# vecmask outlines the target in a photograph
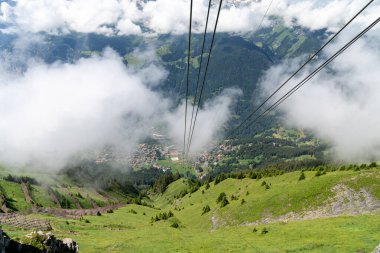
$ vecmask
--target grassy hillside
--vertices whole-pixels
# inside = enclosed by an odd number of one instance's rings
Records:
[[[318,176],[316,171],[304,172],[305,180],[299,180],[301,173],[300,171],[258,179],[234,179],[230,178],[218,183],[212,182],[204,185],[190,195],[190,183],[184,179],[180,179],[170,184],[164,193],[149,196],[155,208],[136,205],[128,205],[118,210],[98,216],[87,216],[80,220],[73,220],[37,215],[37,217],[50,220],[56,235],[64,237],[72,237],[79,242],[82,252],[371,252],[380,242],[380,172],[378,168],[353,171],[334,171]],[[4,227],[12,237],[22,237],[26,232],[10,227]],[[223,207],[216,201],[222,192],[226,193],[226,199],[230,203]],[[162,220],[162,214],[173,212],[173,216]],[[202,215],[205,206],[209,206],[210,210]],[[154,221],[156,217],[161,217],[160,220]]]
[[[4,196],[7,208],[13,211],[25,212],[30,211],[33,207],[42,208],[59,208],[78,209],[82,208],[87,209],[98,207],[103,207],[110,204],[125,202],[127,195],[123,193],[118,189],[111,189],[102,192],[105,194],[100,193],[101,189],[96,189],[90,186],[79,186],[65,177],[48,177],[46,173],[45,177],[38,177],[39,173],[30,173],[24,174],[21,172],[13,172],[7,171],[7,173],[3,173],[0,177],[0,196]],[[23,190],[22,185],[18,180],[22,180],[23,177],[26,180],[36,180],[31,183],[25,182],[29,192],[29,196],[32,202],[28,203],[26,194]],[[11,175],[11,182],[9,178],[5,179]]]
[[[4,181],[0,181],[0,189],[1,193],[5,195],[8,199],[9,201],[8,203],[10,208],[11,208],[17,211],[27,210],[27,209],[31,208],[31,205],[26,202],[25,198],[20,185],[16,183]]]
[[[277,217],[292,212],[298,213],[309,210],[314,210],[323,205],[336,194],[341,194],[341,192],[334,191],[333,187],[342,184],[353,188],[359,191],[363,188],[368,190],[374,197],[380,199],[378,195],[380,191],[380,175],[379,171],[368,170],[359,172],[351,171],[344,171],[330,172],[322,176],[315,176],[315,171],[305,172],[306,179],[299,181],[301,172],[286,173],[284,175],[256,180],[246,178],[241,180],[233,179],[227,179],[216,185],[211,182],[210,187],[207,191],[206,186],[202,186],[198,191],[192,194],[188,194],[182,198],[176,199],[172,197],[180,193],[182,182],[176,182],[169,187],[166,193],[157,200],[161,207],[165,206],[166,209],[181,210],[177,216],[182,221],[192,223],[195,215],[201,216],[203,206],[209,205],[211,210],[210,212],[200,217],[199,224],[205,228],[212,226],[211,217],[213,216],[217,221],[214,226],[238,225],[248,222],[253,222],[265,218]],[[226,194],[229,204],[222,208],[216,201],[222,191]],[[167,204],[162,204],[164,198]],[[190,212],[192,216],[187,216]]]

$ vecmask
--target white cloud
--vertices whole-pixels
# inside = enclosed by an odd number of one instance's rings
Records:
[[[209,148],[213,145],[212,141],[216,141],[222,139],[224,127],[231,116],[230,106],[233,104],[237,96],[241,95],[241,91],[237,89],[227,89],[220,95],[211,100],[206,102],[203,109],[199,110],[191,144],[190,153],[195,155]],[[167,115],[166,121],[169,122],[170,128],[169,136],[175,142],[177,146],[182,147],[183,145],[184,127],[185,115],[184,117],[185,105],[183,100],[182,103],[173,113]],[[189,103],[188,108],[187,127],[186,142],[188,138],[192,107]]]
[[[323,4],[317,3],[320,1],[312,0],[308,0],[304,1],[300,1],[291,5],[285,1],[280,1],[277,8],[274,8],[273,13],[280,16],[283,16],[286,22],[290,25],[291,23],[298,24],[313,30],[327,28],[331,31],[336,31],[341,27],[369,2],[366,0],[340,0],[328,1]],[[380,10],[380,4],[375,2],[370,5],[366,11],[362,13],[362,15],[357,18],[356,23],[363,23],[374,20]]]
[[[73,64],[63,63],[56,63],[49,65],[42,63],[30,65],[23,74],[11,71],[7,68],[1,68],[0,73],[0,162],[15,166],[23,166],[30,165],[49,168],[62,168],[72,157],[101,150],[106,144],[117,148],[117,153],[125,155],[133,151],[138,141],[150,134],[150,130],[156,123],[167,124],[169,134],[182,123],[177,120],[170,121],[174,116],[170,109],[171,101],[162,97],[160,93],[152,91],[149,86],[162,80],[166,74],[161,68],[147,64],[143,69],[132,69],[125,67],[121,59],[114,51],[106,50],[103,55],[80,60]],[[216,121],[212,122],[200,116],[199,124],[209,124],[207,131],[218,132],[222,124],[228,119],[229,114],[225,107],[231,102],[216,103],[222,107],[224,115],[220,115]],[[202,142],[206,143],[216,136],[209,134],[202,134],[201,130],[197,135],[202,136]],[[202,115],[218,108],[206,108],[199,113]],[[180,115],[184,111],[178,110],[173,114]],[[173,142],[179,142],[174,135],[170,134],[174,138]],[[148,76],[146,68],[150,70]]]
[[[123,35],[142,34],[142,25],[151,31],[147,33],[169,33],[180,34],[188,32],[189,12],[189,0],[158,0],[154,1],[122,0],[101,0],[95,2],[91,0],[56,0],[52,1],[38,0],[17,0],[16,5],[12,7],[6,3],[1,3],[0,22],[4,22],[11,26],[4,31],[34,32],[63,33],[73,31],[87,33],[92,32],[109,35],[114,34]],[[294,1],[290,0],[275,0],[268,14],[282,16],[288,25],[298,24],[313,29],[328,28],[333,31],[340,27],[368,2],[364,0],[336,0],[324,2],[317,0]],[[243,32],[252,31],[257,28],[268,6],[268,1],[261,1],[260,3],[252,2],[239,5],[224,4],[220,19],[218,31],[225,32]],[[194,0],[194,32],[202,32],[204,28],[208,4],[207,0]],[[380,10],[380,3],[373,3],[371,7],[357,22],[363,22],[375,17]],[[210,24],[210,30],[215,22],[218,1],[215,1],[211,11]],[[269,25],[267,18],[262,25]]]
[[[379,114],[380,104],[378,97],[380,93],[380,78],[378,66],[380,65],[380,50],[378,46],[380,42],[380,29],[376,28],[368,33],[367,37],[359,41],[329,65],[331,69],[325,69],[279,107],[280,111],[284,112],[284,121],[292,126],[310,129],[319,137],[328,141],[332,144],[337,159],[343,159],[349,161],[366,161],[380,158],[380,136],[378,132],[378,127],[380,123],[380,118]],[[300,64],[295,61],[273,67],[268,71],[262,81],[261,86],[267,95],[271,92],[293,72]],[[359,33],[359,25],[354,30],[346,34],[333,46],[327,49],[326,54],[331,55],[355,34]],[[283,92],[277,98],[304,78],[305,73],[291,82]],[[305,72],[310,73],[311,67]]]

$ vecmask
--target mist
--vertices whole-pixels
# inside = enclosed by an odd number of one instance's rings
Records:
[[[189,153],[193,155],[196,155],[205,150],[212,148],[215,143],[214,142],[223,139],[224,127],[232,115],[230,108],[234,103],[236,98],[241,95],[241,89],[227,89],[218,96],[206,102],[202,110],[199,111],[197,118],[196,125],[194,129],[193,137],[190,148]],[[185,109],[185,103],[183,100],[181,104],[173,113],[167,115],[166,121],[172,126],[169,135],[172,140],[177,140],[175,144],[180,147],[183,145],[183,140],[185,124],[185,117],[184,113]],[[190,125],[192,110],[190,102],[188,105],[188,111],[187,124]],[[186,140],[188,139],[188,135],[190,130],[188,125],[187,129]],[[194,113],[194,119],[195,117],[195,111]]]
[[[335,159],[351,162],[378,161],[380,157],[380,137],[379,132],[380,116],[379,112],[380,108],[380,77],[378,73],[380,64],[380,27],[376,27],[361,39],[323,70],[302,88],[277,108],[283,116],[283,122],[289,126],[312,130],[318,137],[328,142],[332,147],[332,154]],[[263,92],[263,97],[268,95],[283,82],[303,63],[304,59],[294,59],[273,67],[266,72],[261,81],[260,86]],[[358,33],[364,27],[356,25],[342,35],[338,41],[328,48],[318,61],[319,64]],[[284,91],[275,97],[278,98],[301,80],[315,68],[310,67],[285,87]]]
[[[179,143],[183,140],[176,134],[183,126],[182,119],[184,111],[181,106],[173,111],[173,101],[163,97],[159,92],[150,90],[164,80],[168,73],[154,61],[139,68],[126,67],[118,54],[110,49],[106,49],[101,55],[79,60],[73,63],[57,62],[51,65],[35,60],[26,62],[26,70],[20,72],[10,68],[1,68],[0,78],[0,162],[9,166],[57,170],[63,167],[74,158],[95,159],[95,155],[103,150],[105,146],[112,146],[116,153],[125,156],[134,152],[138,142],[151,135],[151,129],[157,124],[165,124],[169,135],[174,143]],[[200,112],[197,124],[207,126],[207,131],[201,127],[197,129],[194,138],[195,150],[200,150],[217,137],[214,133],[220,133],[221,128],[230,116],[229,109],[234,93],[229,93],[208,103]],[[211,121],[206,115],[217,115],[215,121]]]

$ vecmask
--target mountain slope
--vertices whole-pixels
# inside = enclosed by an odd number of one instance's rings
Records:
[[[171,184],[163,194],[151,195],[151,202],[155,208],[145,206],[129,205],[111,213],[106,213],[101,216],[88,216],[78,220],[65,219],[42,215],[32,216],[49,220],[57,236],[66,236],[69,232],[79,244],[83,252],[227,252],[370,252],[379,244],[380,228],[380,171],[376,168],[353,171],[339,171],[323,173],[317,177],[318,170],[305,172],[305,180],[299,180],[301,171],[257,179],[227,179],[218,183],[210,182],[208,188],[206,184],[190,194],[193,184],[188,180],[180,179]],[[24,233],[9,226],[4,226],[11,236],[21,238]],[[226,195],[229,204],[223,207],[216,201],[223,191]],[[202,214],[206,205],[210,207],[209,211]],[[314,211],[314,216],[310,216],[310,211]],[[294,216],[283,216],[290,213]],[[167,215],[171,212],[173,216]]]

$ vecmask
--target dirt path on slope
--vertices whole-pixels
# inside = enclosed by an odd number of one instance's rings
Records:
[[[49,195],[53,201],[54,201],[58,208],[62,208],[61,204],[58,198],[52,189],[52,188],[49,187],[48,190]]]
[[[73,204],[74,204],[77,209],[83,209],[80,203],[76,197],[66,188],[61,188],[62,191],[65,192],[70,199]]]
[[[114,204],[116,205],[112,205],[90,209],[68,209],[48,208],[40,208],[36,209],[36,213],[44,214],[48,214],[56,216],[61,216],[59,217],[78,219],[82,217],[82,216],[91,215],[99,215],[99,214],[108,212],[110,210],[115,210],[125,206],[125,204]]]
[[[88,193],[87,195],[87,197],[91,202],[94,209],[100,208],[99,207],[95,200],[90,197]]]
[[[11,213],[7,214],[0,214],[0,224],[17,227],[20,228],[32,230],[37,230],[48,231],[52,229],[50,223],[46,220],[42,219],[32,218],[26,215],[22,215],[17,213]]]
[[[1,211],[5,213],[7,213],[11,211],[12,210],[8,208],[6,196],[5,195],[0,193],[0,199]]]
[[[276,218],[270,217],[263,218],[260,220],[253,222],[247,222],[240,225],[245,226],[251,226],[263,224],[292,221],[311,220],[322,218],[331,218],[345,215],[352,216],[380,212],[380,201],[374,198],[366,189],[362,189],[358,192],[343,184],[338,184],[331,189],[335,196],[329,198],[324,205],[316,209],[299,213],[291,212]]]
[[[35,207],[35,203],[31,197],[29,189],[27,185],[23,182],[21,182],[21,186],[24,196],[25,199],[27,203],[33,205],[31,206]]]

